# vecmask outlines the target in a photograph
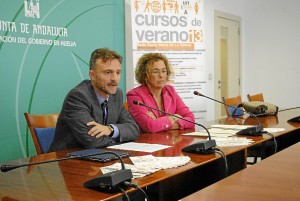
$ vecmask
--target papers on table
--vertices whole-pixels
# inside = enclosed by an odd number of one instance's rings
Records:
[[[264,128],[263,130],[268,132],[271,133],[281,132],[285,130],[284,128]]]
[[[213,125],[208,128],[209,134],[210,132],[211,137],[229,137],[235,135],[238,131],[246,128],[250,126],[238,125],[223,125],[219,124],[221,125]],[[182,135],[200,136],[208,137],[208,133],[204,130],[201,130],[201,131],[184,134]]]
[[[217,146],[221,147],[226,146],[235,146],[248,145],[254,142],[250,139],[245,138],[247,137],[238,137],[234,136],[238,131],[254,126],[252,125],[225,125],[217,124],[215,125],[211,125],[208,129],[209,132],[211,136],[216,142]],[[187,133],[182,135],[191,136],[199,136],[208,137],[208,133],[204,130],[200,130],[202,131]],[[264,128],[264,131],[271,133],[279,132],[284,131],[284,128]]]
[[[215,128],[219,128],[229,130],[240,130],[250,127],[254,126],[252,125],[232,125],[218,124],[214,124],[216,125],[212,125],[209,127]]]
[[[228,137],[226,138],[222,137],[218,137],[213,139],[217,141],[216,142],[217,146],[221,147],[230,146],[239,146],[248,145],[252,143],[253,142],[255,142],[251,139],[247,139],[246,137]]]
[[[234,135],[239,131],[243,129],[245,129],[249,127],[251,127],[254,125],[225,125],[218,124],[214,125],[211,125],[209,129],[208,127],[209,134],[210,132],[211,137],[229,137]],[[183,135],[192,136],[200,136],[207,137],[208,135],[208,133],[204,130],[199,130],[201,131],[183,134]],[[272,133],[284,131],[284,128],[264,128],[264,131],[266,131],[270,133]]]
[[[211,128],[217,128],[222,129],[225,133],[232,132],[234,131],[235,133],[241,130],[251,127],[255,126],[253,125],[227,125],[218,124],[214,125],[211,125]],[[263,128],[263,130],[268,132],[271,133],[280,132],[286,130],[283,128]]]
[[[190,160],[191,159],[187,156],[167,157],[157,157],[150,155],[146,155],[144,156],[140,156],[130,157],[131,160],[135,166],[139,169],[141,169],[146,166],[151,169],[159,169],[157,170],[163,169],[167,169],[176,167],[181,166],[187,164]]]
[[[210,128],[209,130],[208,128],[209,134],[210,132],[211,137],[228,137],[236,134],[237,131],[226,130],[218,128]],[[193,132],[184,134],[182,135],[193,136],[198,136],[207,137],[208,135],[208,133],[204,130],[199,130],[201,131]]]
[[[127,142],[129,143],[118,144],[120,145],[115,145],[108,147],[107,148],[123,150],[137,151],[146,152],[150,153],[153,152],[164,149],[171,147],[171,146],[164,145],[158,144],[141,143],[131,142]]]
[[[185,165],[186,164],[191,160],[188,156],[168,157],[157,157],[150,155],[144,155],[146,156],[142,156],[130,157],[130,158],[134,165],[130,164],[125,164],[125,168],[127,169],[131,169],[131,170],[133,174],[133,178],[136,178],[143,177],[150,174],[160,170],[165,169],[173,168]],[[114,171],[119,170],[120,170],[121,165],[120,163],[116,163],[114,164],[109,166],[103,167],[100,168],[103,174]]]

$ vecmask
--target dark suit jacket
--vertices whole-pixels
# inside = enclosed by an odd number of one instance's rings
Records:
[[[116,125],[121,133],[119,139],[113,139],[108,136],[103,136],[98,139],[87,134],[90,129],[86,124],[91,121],[93,121],[102,124],[103,120],[103,115],[101,107],[90,80],[85,80],[69,92],[64,101],[62,109],[56,126],[56,130],[54,138],[50,148],[49,152],[54,151],[73,148],[96,148],[105,147],[116,144],[118,142],[134,141],[138,138],[139,130],[138,126],[128,112],[123,106],[123,93],[119,88],[115,94],[109,96],[108,103],[108,118],[107,123]]]

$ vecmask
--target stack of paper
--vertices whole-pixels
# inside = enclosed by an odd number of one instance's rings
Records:
[[[134,165],[138,168],[142,168],[145,166],[147,166],[152,169],[165,169],[172,168],[180,166],[187,164],[190,160],[191,159],[187,156],[169,157],[157,157],[150,155],[146,155],[144,156],[130,157],[130,158]]]
[[[243,129],[245,129],[249,127],[251,127],[254,125],[227,125],[217,124],[215,125],[211,125],[209,129],[208,127],[209,134],[210,132],[211,137],[218,137],[218,138],[222,137],[226,137],[226,138],[231,136],[236,135],[237,132]],[[183,134],[183,135],[192,136],[202,136],[207,137],[208,135],[208,133],[204,130],[199,130],[201,131]],[[264,128],[263,130],[270,133],[274,133],[284,131],[284,128]]]
[[[237,146],[248,145],[254,142],[252,139],[248,139],[245,137],[229,137],[225,138],[219,137],[221,138],[215,138],[213,139],[217,141],[216,142],[217,146],[221,147],[230,146]]]
[[[145,176],[160,170],[178,167],[187,164],[190,160],[191,159],[187,156],[169,157],[157,157],[150,155],[144,155],[146,156],[142,156],[130,157],[130,158],[134,165],[129,164],[125,164],[125,168],[127,169],[131,169],[134,178],[144,177]],[[100,168],[103,174],[114,171],[119,170],[120,170],[121,165],[120,163],[116,163],[114,164],[109,166],[103,167]]]
[[[127,142],[129,143],[124,143],[117,145],[109,146],[108,148],[114,149],[125,150],[137,151],[144,152],[153,152],[157,151],[171,147],[172,146],[157,144],[141,143],[131,142]]]

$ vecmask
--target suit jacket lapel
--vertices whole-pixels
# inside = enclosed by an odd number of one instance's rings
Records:
[[[145,104],[158,109],[158,107],[150,91],[147,86],[143,86],[142,91],[141,89],[141,94],[144,98],[144,102]],[[162,96],[163,100],[162,100],[164,105],[164,109],[165,111],[169,111],[169,109],[171,106],[171,98],[172,98],[168,92],[166,88],[163,88],[162,92]],[[160,115],[159,116],[159,111],[149,108],[154,115],[158,118]],[[146,97],[151,97],[150,99]],[[150,96],[148,95],[149,93],[150,95]]]
[[[162,95],[164,107],[164,110],[167,112],[171,111],[170,110],[170,108],[172,104],[172,98],[170,94],[166,88],[165,86],[162,90]]]

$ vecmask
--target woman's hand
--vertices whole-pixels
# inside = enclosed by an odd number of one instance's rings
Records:
[[[152,112],[148,111],[146,113],[148,117],[154,120],[156,119],[156,117]]]
[[[178,114],[175,114],[171,116],[170,114],[169,118],[172,123],[172,129],[179,129],[180,127],[179,123],[176,121],[181,118],[182,118],[182,116]]]

